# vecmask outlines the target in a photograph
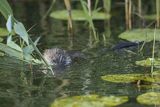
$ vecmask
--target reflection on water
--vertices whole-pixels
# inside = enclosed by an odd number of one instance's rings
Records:
[[[130,106],[134,105],[141,106],[135,102],[136,96],[150,89],[142,89],[135,84],[122,84],[124,83],[118,84],[112,83],[101,80],[100,76],[108,74],[127,73],[132,73],[139,72],[140,69],[134,65],[134,61],[139,58],[136,56],[138,55],[126,53],[125,55],[121,56],[121,54],[113,51],[109,51],[103,55],[95,57],[90,56],[90,58],[83,60],[79,60],[75,62],[60,75],[56,77],[48,76],[44,75],[41,71],[41,67],[37,65],[35,66],[23,63],[13,58],[8,58],[6,57],[0,58],[0,76],[1,81],[0,84],[1,88],[0,90],[1,98],[0,100],[3,107],[14,105],[17,107],[27,106],[36,107],[41,107],[48,106],[56,98],[79,95],[94,94],[98,94],[103,96],[108,95],[125,95],[129,96],[131,102],[121,105],[124,106]]]
[[[41,72],[42,70],[41,66],[38,65],[26,64],[13,58],[4,57],[0,57],[0,107],[47,107],[57,98],[69,96],[81,95],[90,94],[98,94],[103,96],[108,95],[124,95],[129,97],[129,102],[126,103],[120,106],[123,107],[143,107],[143,105],[138,104],[136,101],[136,96],[140,94],[152,89],[152,87],[150,88],[139,87],[135,84],[126,84],[120,83],[120,84],[108,82],[101,80],[101,75],[113,74],[130,73],[134,73],[138,72],[141,73],[145,72],[145,69],[136,66],[135,63],[136,60],[143,59],[143,56],[138,54],[137,50],[134,50],[134,53],[125,51],[111,51],[110,49],[114,42],[116,42],[111,39],[101,43],[96,43],[92,41],[93,37],[89,35],[88,29],[84,27],[85,25],[80,22],[74,25],[75,29],[75,35],[73,38],[69,37],[66,31],[67,26],[66,22],[55,20],[48,18],[48,20],[41,20],[39,25],[33,29],[38,29],[39,31],[32,30],[33,34],[43,35],[40,46],[39,47],[41,51],[47,48],[58,47],[63,48],[69,50],[79,50],[85,53],[87,57],[87,59],[80,60],[82,59],[77,60],[69,67],[65,69],[63,73],[56,77],[45,75]],[[22,2],[18,6],[22,5],[22,4],[26,7],[26,11],[22,10],[26,17],[19,16],[20,18],[25,19],[24,23],[28,26],[30,26],[40,22],[35,19],[39,19],[42,14],[38,15],[31,15],[35,10],[34,14],[38,11],[36,7],[40,7],[43,13],[46,5],[41,2],[35,4],[37,5]],[[16,14],[15,16],[19,14],[18,11],[21,9],[14,8]],[[107,34],[111,35],[109,30],[109,33],[104,34],[109,37]],[[28,5],[31,10],[28,11]],[[116,33],[112,30],[113,34]],[[28,23],[31,19],[32,21]]]

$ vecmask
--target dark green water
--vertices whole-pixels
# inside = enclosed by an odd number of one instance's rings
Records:
[[[106,28],[106,36],[111,32],[111,37],[104,43],[101,36],[101,43],[92,43],[92,36],[90,36],[87,26],[84,22],[74,22],[74,28],[75,32],[74,38],[69,37],[67,30],[67,23],[64,21],[55,20],[49,17],[45,20],[40,20],[45,13],[48,7],[49,3],[44,1],[36,2],[16,2],[12,5],[15,13],[15,16],[26,25],[27,28],[29,28],[35,24],[37,25],[29,32],[34,35],[31,37],[34,39],[38,36],[42,36],[40,43],[38,46],[42,53],[44,49],[55,47],[62,48],[68,50],[78,50],[84,52],[88,58],[84,60],[80,60],[76,61],[59,76],[55,77],[45,77],[45,75],[41,73],[42,69],[40,66],[35,66],[28,64],[24,64],[24,63],[13,58],[3,57],[0,58],[0,107],[49,107],[52,102],[57,98],[67,96],[71,96],[91,94],[98,94],[102,96],[113,95],[117,96],[120,95],[124,95],[129,97],[129,101],[119,106],[120,107],[146,107],[146,105],[142,105],[136,102],[136,97],[141,94],[155,89],[151,88],[139,87],[135,84],[118,83],[114,83],[108,82],[101,80],[101,76],[109,74],[139,73],[146,72],[146,68],[139,67],[135,65],[135,61],[146,58],[142,54],[138,53],[135,48],[134,53],[135,54],[123,51],[108,51],[104,49],[108,48],[109,49],[117,43],[121,39],[117,39],[117,35],[124,30],[124,22],[120,21],[125,17],[115,16],[111,20],[111,26],[104,27],[104,22],[102,21],[96,22],[97,30],[102,33]],[[118,21],[117,17],[120,17]]]

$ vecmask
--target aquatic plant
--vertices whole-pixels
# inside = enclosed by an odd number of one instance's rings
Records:
[[[106,96],[102,96],[94,94],[90,94],[92,95],[88,95],[74,96],[65,98],[61,98],[57,99],[52,103],[51,107],[104,107],[117,106],[121,104],[126,103],[128,101],[128,97],[126,96],[112,96],[114,95]]]
[[[154,77],[150,77],[152,76],[149,74],[117,74],[109,75],[101,76],[102,80],[103,80],[116,83],[129,83],[136,82],[140,80],[144,82],[151,82],[155,83],[159,81],[160,81],[160,73],[159,75],[158,71],[155,72],[158,72],[154,74],[153,72]]]
[[[73,11],[72,9],[72,20],[77,21],[86,21],[86,15],[83,10],[78,9],[74,9]],[[63,20],[67,20],[68,16],[67,15],[67,11],[65,10],[58,10],[53,12],[49,15],[52,17],[56,19]],[[109,19],[110,17],[110,15],[107,15],[103,12],[98,12],[93,10],[92,13],[92,20],[100,20]]]
[[[149,42],[155,40],[156,41],[160,41],[160,36],[155,36],[155,39],[154,37],[155,33],[155,29],[152,29],[147,28],[143,29],[135,29],[129,30],[124,32],[119,35],[119,38],[127,40],[133,42],[140,42],[144,41],[145,42]],[[160,30],[158,29],[156,29],[156,34],[159,34],[160,32]]]
[[[160,105],[160,93],[158,92],[148,92],[143,94],[142,94],[137,97],[137,101],[142,104],[148,105],[152,105],[156,106]]]
[[[126,29],[131,29],[132,27],[132,22],[131,18],[132,10],[132,1],[130,0],[125,0],[125,11],[126,25]]]
[[[87,6],[87,2],[83,0],[80,0],[81,4],[83,8],[83,10],[86,16],[86,20],[89,22],[89,26],[92,30],[94,37],[94,38],[97,42],[99,40],[97,36],[95,28],[93,22],[92,17],[92,13],[90,5],[91,7],[90,3],[91,4],[90,2],[92,1],[88,0],[88,4]]]
[[[38,39],[34,42],[32,40],[29,36],[29,35],[26,29],[22,23],[18,21],[14,18],[12,10],[9,4],[6,0],[1,0],[0,3],[0,11],[2,14],[7,20],[6,26],[8,31],[7,44],[5,44],[1,43],[0,46],[1,51],[5,52],[8,55],[13,56],[21,60],[23,60],[29,63],[44,63],[34,57],[33,55],[33,51],[37,51],[36,52],[44,62],[47,66],[52,72],[53,76],[54,74],[54,73],[51,67],[43,57],[42,55],[36,46],[40,38],[36,38]],[[17,42],[12,38],[15,34],[19,37],[19,41]],[[18,53],[19,54],[15,54],[14,52]],[[2,47],[7,47],[7,49],[5,48]],[[13,53],[9,53],[12,51]]]

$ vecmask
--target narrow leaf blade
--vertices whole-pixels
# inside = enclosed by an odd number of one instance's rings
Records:
[[[28,44],[26,45],[29,45],[28,34],[24,26],[21,22],[18,22],[14,24],[14,29],[17,34]]]

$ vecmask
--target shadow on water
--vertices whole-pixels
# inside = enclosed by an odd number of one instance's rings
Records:
[[[39,65],[35,65],[25,64],[24,62],[17,60],[13,58],[5,57],[0,58],[0,86],[0,90],[1,98],[0,96],[1,107],[5,107],[14,105],[16,107],[40,107],[49,106],[56,98],[60,98],[68,96],[82,95],[91,94],[98,94],[103,96],[110,95],[126,95],[130,97],[130,102],[122,105],[124,107],[131,106],[135,107],[136,105],[139,107],[143,106],[138,104],[135,102],[136,96],[148,90],[144,88],[139,87],[135,84],[119,83],[114,83],[108,82],[101,80],[101,75],[113,74],[134,73],[138,72],[141,73],[145,70],[136,66],[134,62],[143,56],[137,54],[136,51],[133,53],[123,50],[112,51],[110,50],[104,50],[104,48],[99,48],[83,52],[89,57],[86,59],[81,59],[74,61],[71,66],[63,70],[60,75],[55,76],[57,77],[49,76],[42,74],[43,68]]]
[[[137,93],[138,89],[135,85],[127,84],[114,84],[105,82],[100,79],[101,75],[117,73],[135,72],[132,63],[133,62],[131,58],[135,58],[135,56],[125,56],[121,57],[115,52],[110,51],[102,56],[92,57],[88,59],[84,60],[80,60],[76,61],[60,75],[54,78],[53,76],[47,77],[40,72],[42,71],[40,66],[32,66],[20,61],[13,58],[5,57],[0,57],[0,79],[1,79],[0,83],[1,89],[0,87],[1,93],[0,91],[1,97],[0,99],[1,103],[1,107],[10,106],[14,105],[16,107],[29,106],[33,107],[37,106],[42,107],[46,106],[52,102],[55,98],[60,97],[79,95],[88,94],[93,94],[97,93],[101,95],[108,95],[112,94],[117,95],[129,95],[133,97],[135,96],[135,92]],[[120,63],[122,60],[124,64],[120,65]]]
[[[139,54],[137,49],[135,49],[131,52],[126,49],[122,50],[111,51],[110,49],[114,44],[109,42],[107,48],[98,44],[90,48],[89,38],[89,34],[88,29],[84,28],[85,25],[80,23],[75,25],[76,28],[82,28],[75,31],[76,34],[74,39],[68,38],[66,31],[66,22],[62,22],[55,20],[50,19],[45,22],[41,22],[40,28],[40,32],[42,35],[42,44],[39,46],[41,50],[48,48],[56,47],[60,47],[69,50],[81,50],[87,55],[88,59],[79,59],[75,61],[71,66],[64,69],[62,73],[55,77],[49,76],[42,73],[43,69],[41,65],[37,65],[25,64],[24,62],[8,57],[0,57],[0,107],[49,107],[52,102],[57,98],[69,96],[83,95],[90,94],[98,94],[103,96],[110,95],[127,95],[130,101],[118,107],[147,107],[136,103],[136,97],[141,94],[153,88],[148,88],[139,87],[135,84],[125,83],[114,83],[103,81],[101,78],[101,76],[109,74],[114,74],[137,73],[142,73],[146,72],[147,68],[139,67],[135,65],[135,61],[140,59],[144,59],[143,55]],[[34,11],[30,10],[28,13],[22,12],[28,17],[33,15],[29,15]],[[30,9],[35,6],[27,4],[25,6],[29,5]],[[37,4],[38,5],[44,7],[41,3]],[[35,21],[35,15],[32,21]],[[37,8],[32,8],[36,11]],[[37,15],[36,19],[40,16]],[[16,13],[18,11],[15,9]],[[20,11],[25,11],[24,9]],[[29,18],[30,20],[33,18]]]

